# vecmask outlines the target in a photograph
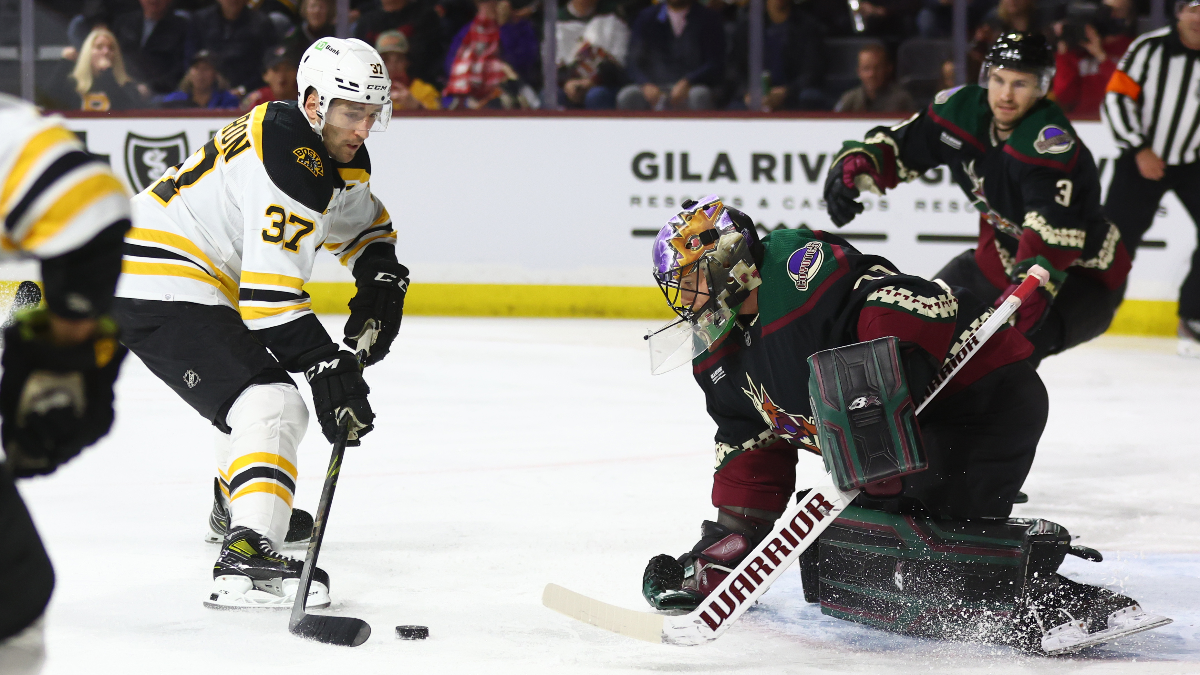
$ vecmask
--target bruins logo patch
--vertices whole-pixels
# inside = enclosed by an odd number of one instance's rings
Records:
[[[323,166],[320,157],[312,148],[306,147],[300,147],[293,150],[297,158],[297,162],[312,172],[315,176],[320,177],[324,176]]]

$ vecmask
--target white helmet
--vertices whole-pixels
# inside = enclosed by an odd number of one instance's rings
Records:
[[[308,87],[314,88],[318,95],[318,122],[309,124],[320,135],[324,126],[329,106],[334,99],[384,106],[370,130],[385,131],[391,116],[392,106],[389,94],[391,81],[385,65],[377,51],[365,42],[357,39],[331,38],[321,39],[308,48],[301,57],[297,75],[298,103],[303,111]]]

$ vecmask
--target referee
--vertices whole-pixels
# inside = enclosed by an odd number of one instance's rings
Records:
[[[1157,211],[1161,199],[1168,190],[1173,190],[1200,229],[1200,36],[1200,0],[1184,0],[1176,3],[1177,25],[1142,34],[1130,46],[1108,84],[1103,115],[1122,152],[1116,163],[1104,210],[1107,217],[1116,224],[1131,255],[1135,254]],[[1179,354],[1200,358],[1200,248],[1193,252],[1191,267],[1179,291]]]

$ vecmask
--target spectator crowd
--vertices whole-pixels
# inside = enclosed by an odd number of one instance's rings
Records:
[[[748,109],[755,88],[761,89],[763,110],[910,112],[927,103],[937,90],[956,84],[949,44],[953,0],[764,0],[762,78],[751,83],[748,73],[749,21],[748,0],[559,0],[556,26],[557,106],[570,109],[681,110]],[[141,108],[247,109],[267,100],[295,100],[297,60],[307,47],[335,33],[335,0],[76,0],[83,4],[69,20],[60,74],[37,84],[38,103],[53,109],[118,110]],[[351,35],[377,47],[392,77],[391,97],[397,110],[548,107],[542,103],[541,28],[543,4],[537,0],[350,0]],[[1138,32],[1138,8],[1132,0],[969,0],[968,74],[977,72],[982,56],[999,34],[1014,30],[1043,32],[1058,45],[1058,68],[1053,95],[1069,114],[1096,116],[1115,65]]]

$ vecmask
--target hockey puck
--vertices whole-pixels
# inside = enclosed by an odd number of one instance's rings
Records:
[[[427,626],[411,625],[404,625],[400,626],[396,626],[396,632],[397,638],[407,640],[421,640],[429,637],[429,630]]]

